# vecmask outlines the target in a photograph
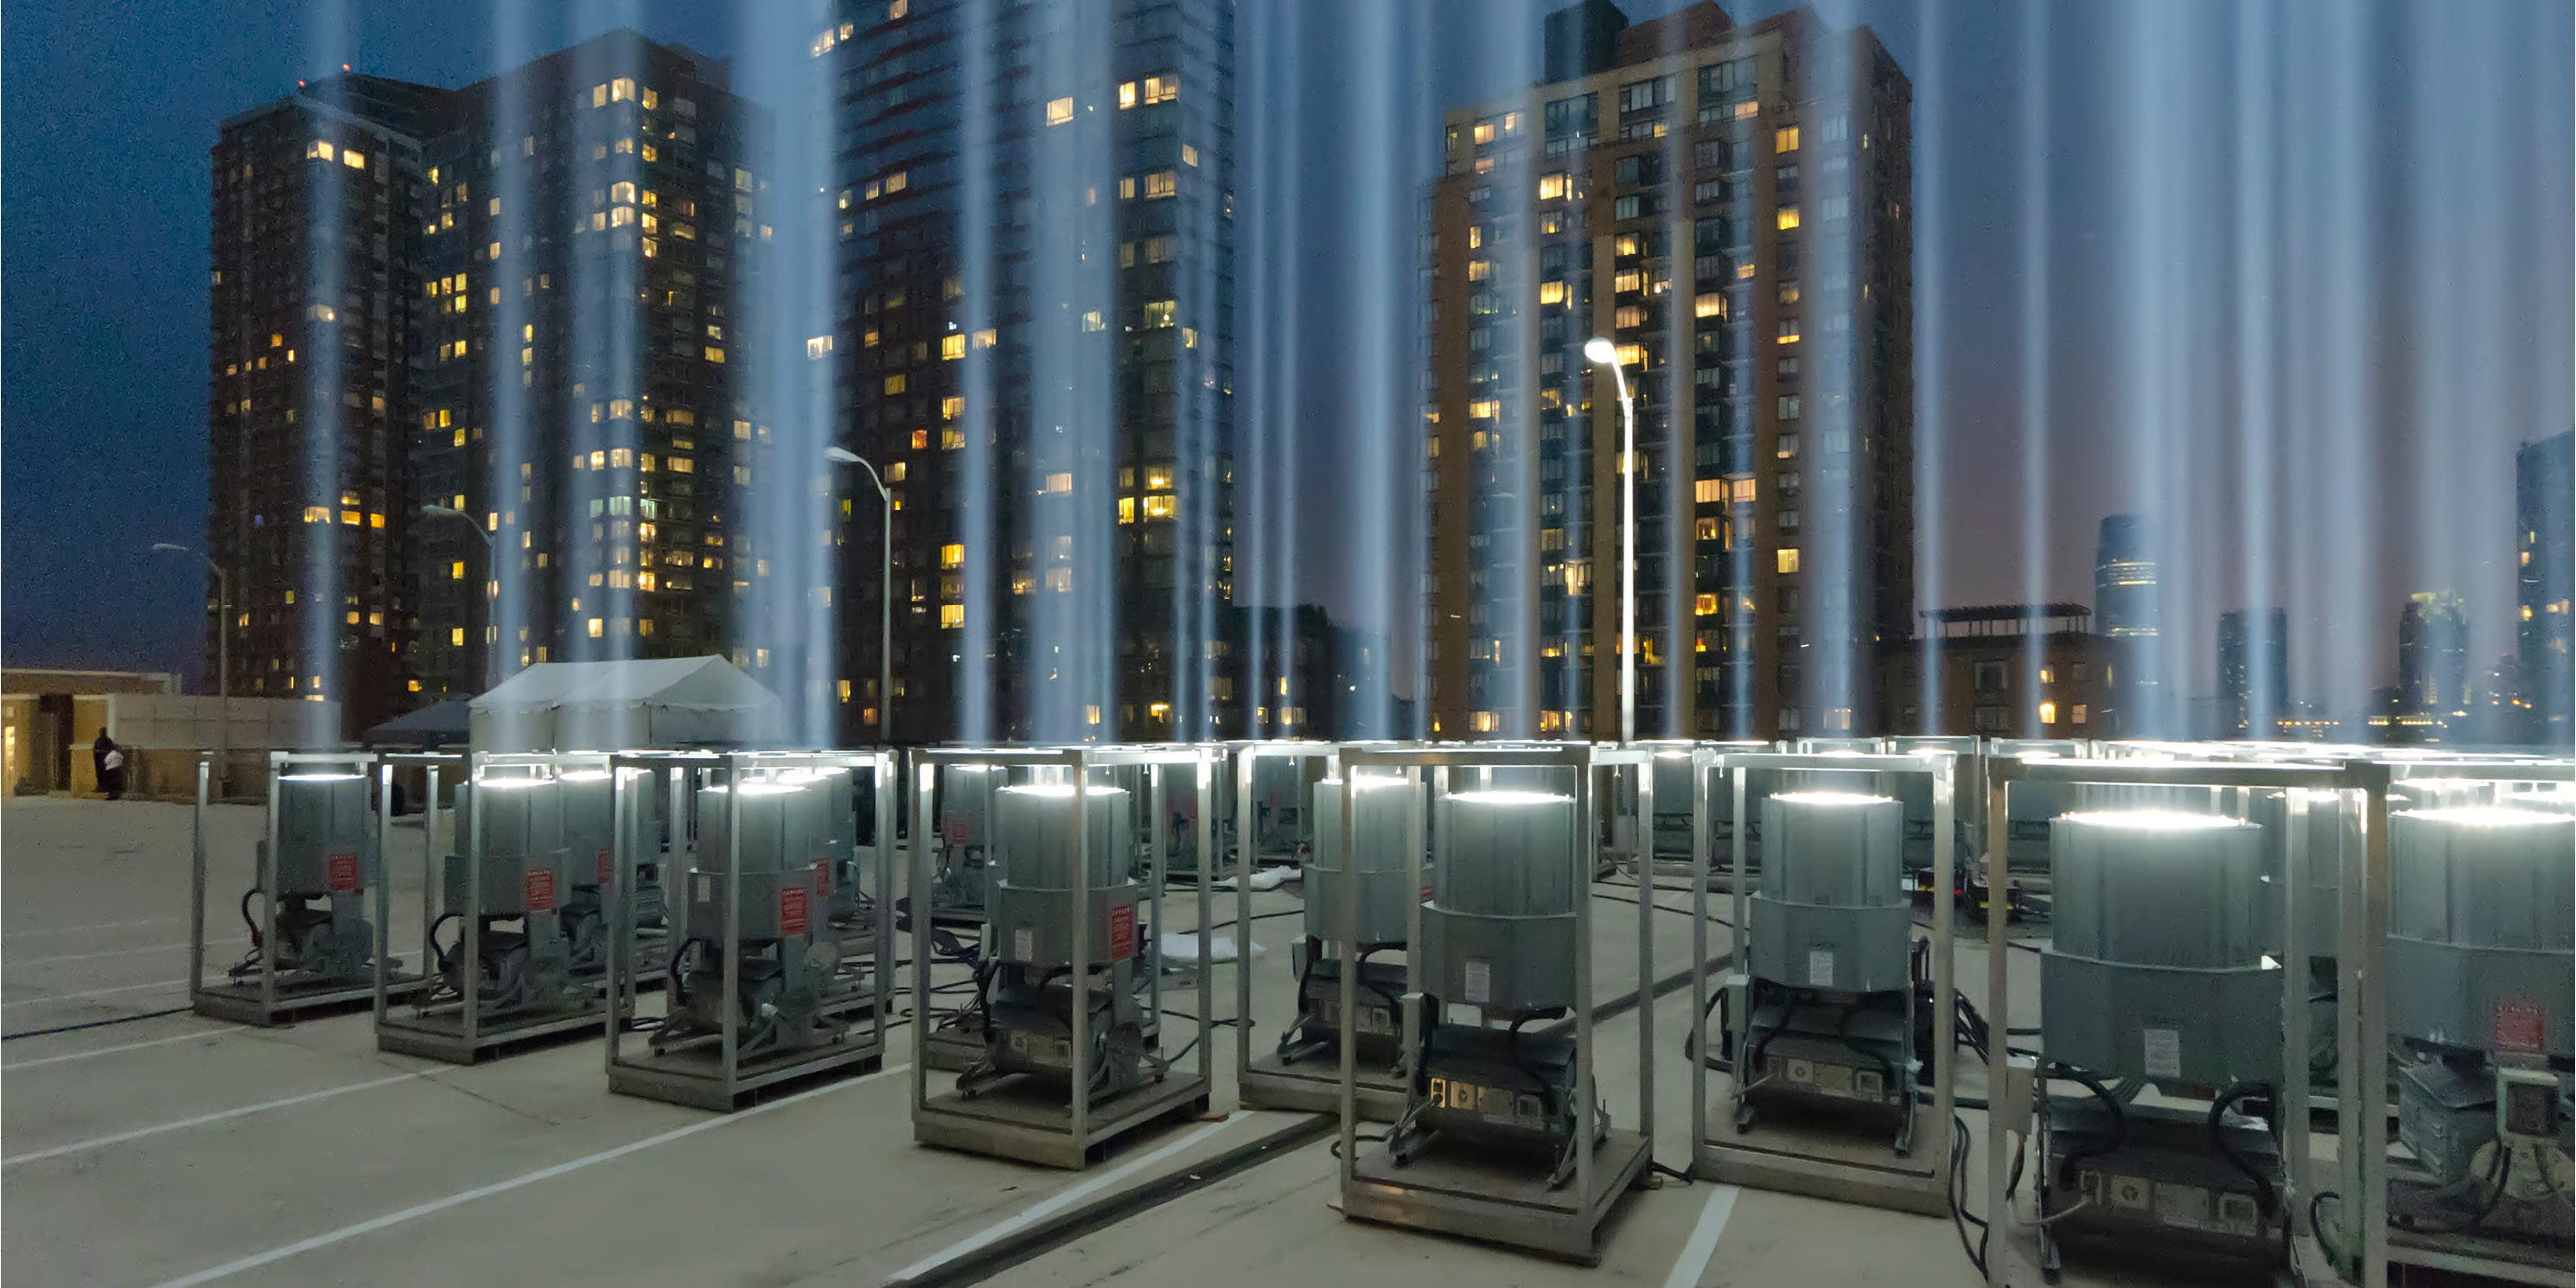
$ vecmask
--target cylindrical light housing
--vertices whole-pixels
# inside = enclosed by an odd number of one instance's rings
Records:
[[[1356,940],[1363,946],[1400,945],[1407,939],[1407,907],[1420,896],[1410,885],[1405,852],[1407,780],[1382,776],[1359,776],[1351,807],[1354,863],[1345,864],[1340,842],[1345,779],[1322,779],[1315,787],[1315,839],[1305,882],[1305,922],[1308,934],[1330,940],[1340,940],[1346,871],[1355,871],[1359,884]]]

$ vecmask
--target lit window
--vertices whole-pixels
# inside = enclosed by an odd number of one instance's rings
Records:
[[[452,647],[462,647],[465,643],[465,631],[463,627],[451,628],[450,641]]]
[[[621,77],[613,79],[610,85],[610,101],[630,101],[635,97],[636,85],[632,78]]]
[[[1796,318],[1787,318],[1780,321],[1776,343],[1784,345],[1795,343],[1801,339],[1799,323]]]
[[[1798,208],[1794,205],[1781,207],[1777,212],[1776,225],[1781,231],[1800,227],[1800,216]]]
[[[1562,281],[1548,281],[1540,284],[1538,295],[1539,302],[1543,305],[1550,305],[1563,303],[1566,297],[1566,287]]]
[[[1184,143],[1181,150],[1181,158],[1184,164],[1193,167],[1199,166],[1199,155],[1196,146]]]
[[[2072,707],[2072,724],[2083,725],[2088,723],[2088,710],[2085,704],[2077,704]]]
[[[913,431],[910,440],[910,447],[915,450],[926,450],[929,445],[929,431],[925,429]]]
[[[1570,175],[1559,173],[1546,175],[1540,178],[1537,191],[1539,200],[1554,200],[1563,198],[1569,195],[1571,191]]]
[[[1718,597],[1714,594],[1698,594],[1694,602],[1694,615],[1703,617],[1716,615],[1718,611]]]
[[[833,337],[827,335],[810,337],[806,343],[806,351],[809,359],[821,359],[833,349]]]
[[[2057,723],[2057,704],[2045,701],[2039,704],[2039,718],[2041,723],[2051,725]]]
[[[1173,327],[1176,300],[1160,300],[1146,302],[1143,313],[1144,326],[1149,329],[1163,329]]]
[[[1142,83],[1142,103],[1149,106],[1176,100],[1178,95],[1179,77],[1176,73],[1146,77]]]
[[[1793,125],[1785,125],[1771,132],[1771,150],[1775,152],[1794,152],[1798,150],[1798,127]]]
[[[1800,550],[1796,547],[1780,547],[1776,552],[1776,569],[1779,574],[1794,574],[1800,570]]]
[[[954,360],[962,358],[966,354],[967,338],[964,334],[953,334],[942,337],[941,344],[941,356],[943,360]]]
[[[1175,195],[1177,190],[1177,171],[1159,171],[1145,175],[1144,194],[1147,199],[1169,198]]]
[[[941,402],[941,415],[943,420],[955,420],[962,414],[964,401],[963,396],[945,396]]]
[[[590,638],[601,638],[603,634],[603,623],[602,619],[594,617],[587,619],[586,632]]]
[[[992,348],[998,343],[998,328],[984,328],[973,333],[973,347],[978,348]]]
[[[1103,314],[1099,311],[1095,310],[1084,313],[1082,321],[1082,329],[1087,332],[1097,332],[1105,329],[1105,322]]]
[[[350,168],[364,170],[366,163],[366,155],[359,151],[352,149],[342,151],[341,158],[344,164]]]
[[[1170,490],[1173,482],[1173,470],[1169,465],[1148,466],[1145,470],[1145,486],[1150,490]]]
[[[1722,503],[1726,497],[1726,481],[1722,479],[1698,479],[1695,484],[1695,502],[1707,504]]]
[[[1073,117],[1073,99],[1069,96],[1050,100],[1045,107],[1047,124],[1052,127],[1069,123]]]
[[[1068,472],[1049,473],[1044,480],[1042,491],[1047,494],[1056,494],[1069,493],[1072,489],[1072,474]]]
[[[1723,293],[1711,292],[1697,295],[1694,302],[1694,317],[1699,318],[1723,318],[1728,316],[1727,304]]]
[[[1499,416],[1499,400],[1493,399],[1471,401],[1468,410],[1470,417],[1476,419],[1493,419]]]
[[[965,556],[965,546],[961,543],[952,543],[941,546],[939,556],[941,569],[953,569],[962,567]]]
[[[1135,107],[1138,101],[1138,85],[1131,81],[1120,84],[1118,91],[1119,106],[1123,110]]]
[[[940,626],[944,629],[963,627],[965,612],[964,604],[941,604],[939,615]]]
[[[1145,496],[1143,507],[1145,517],[1149,519],[1167,519],[1173,516],[1175,509],[1175,498],[1168,494]]]
[[[317,140],[309,145],[306,155],[307,159],[316,158],[328,161],[335,159],[336,150],[332,144],[326,141]]]
[[[1119,523],[1131,523],[1135,521],[1136,515],[1136,499],[1132,497],[1121,497],[1118,503]]]

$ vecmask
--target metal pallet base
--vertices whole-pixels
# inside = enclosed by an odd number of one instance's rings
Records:
[[[1547,1187],[1544,1169],[1525,1158],[1500,1157],[1458,1145],[1440,1146],[1410,1164],[1398,1167],[1381,1145],[1363,1152],[1343,1193],[1343,1211],[1348,1218],[1440,1233],[1528,1250],[1591,1267],[1601,1263],[1603,1226],[1626,1192],[1643,1186],[1651,1152],[1642,1134],[1611,1129],[1593,1158],[1593,1187],[1587,1195]]]
[[[480,1025],[471,1043],[462,1032],[462,1014],[452,1011],[427,1016],[389,1013],[376,1027],[377,1050],[460,1065],[471,1065],[486,1057],[515,1053],[534,1046],[578,1032],[595,1037],[603,1035],[607,1009],[600,1004],[568,1012],[556,1011],[543,1016],[490,1021]]]
[[[257,986],[223,984],[191,990],[190,1001],[193,1012],[204,1017],[263,1027],[292,1023],[298,1019],[362,1009],[373,1009],[376,985],[371,981],[355,985],[326,984],[279,990],[273,1006],[263,1006]],[[425,979],[417,976],[402,976],[388,982],[387,998],[407,1000],[427,984]]]
[[[934,1028],[921,1044],[920,1059],[926,1068],[950,1072],[962,1072],[975,1063],[985,1053],[985,1043],[972,1029]]]
[[[1209,1084],[1199,1076],[1174,1074],[1161,1083],[1100,1101],[1090,1107],[1086,1133],[1080,1140],[1073,1136],[1068,1092],[1027,1077],[997,1086],[969,1099],[952,1092],[931,1098],[913,1110],[916,1143],[1072,1170],[1085,1168],[1156,1125],[1203,1116],[1209,1108]]]
[[[2576,1269],[2571,1269],[2569,1249],[2521,1241],[2469,1235],[2435,1236],[2392,1226],[2388,1234],[2388,1260],[2392,1265],[2415,1266],[2496,1282],[2566,1288],[2576,1285]]]
[[[799,1051],[781,1053],[739,1065],[730,1086],[721,1076],[718,1056],[712,1050],[691,1050],[667,1056],[628,1057],[611,1063],[608,1070],[609,1089],[614,1093],[728,1113],[745,1106],[765,1089],[834,1072],[873,1073],[883,1065],[883,1045],[868,1034],[853,1031],[835,1043]]]
[[[1341,1105],[1338,1053],[1319,1054],[1295,1065],[1285,1065],[1274,1052],[1256,1056],[1250,1065],[1238,1072],[1238,1095],[1241,1107],[1338,1115]],[[1360,1066],[1356,1068],[1355,1106],[1361,1120],[1392,1123],[1402,1116],[1407,1102],[1401,1078],[1381,1067]]]
[[[1726,1075],[1712,1075],[1710,1119],[1693,1150],[1693,1174],[1732,1184],[1936,1217],[1949,1215],[1946,1176],[1931,1144],[1929,1108],[1914,1109],[1916,1135],[1910,1155],[1897,1155],[1893,1146],[1899,1116],[1892,1108],[1874,1112],[1865,1104],[1845,1113],[1815,1102],[1791,1103],[1779,1098],[1762,1102],[1748,1131],[1736,1132],[1732,1121],[1733,1083]]]

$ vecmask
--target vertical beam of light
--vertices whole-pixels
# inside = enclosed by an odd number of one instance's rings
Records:
[[[306,192],[306,293],[298,326],[303,337],[301,401],[305,508],[321,507],[325,521],[302,523],[304,561],[298,594],[302,643],[290,690],[312,698],[300,735],[309,747],[337,742],[344,734],[339,724],[354,712],[354,676],[342,656],[344,638],[354,650],[360,635],[345,624],[344,615],[355,604],[354,589],[341,579],[343,541],[360,539],[341,535],[344,499],[362,462],[343,459],[348,413],[343,404],[347,360],[337,323],[322,321],[319,309],[347,310],[346,274],[353,241],[343,235],[342,166],[301,161]],[[342,65],[350,44],[343,0],[316,0],[304,10],[306,61],[325,76]],[[344,705],[340,721],[329,716],[328,700]]]
[[[1915,283],[1916,428],[1912,466],[1916,498],[1913,532],[1915,544],[1915,601],[1919,609],[1942,607],[1946,551],[1943,540],[1946,507],[1941,462],[1945,443],[1947,392],[1945,293],[1946,179],[1944,156],[1948,96],[1946,45],[1950,32],[1947,0],[1928,0],[1919,25],[1916,51],[1916,241],[1912,267]],[[1941,656],[1938,632],[1925,623],[1917,643],[1919,682],[1917,722],[1882,721],[1887,730],[1906,733],[1943,732]]]
[[[1115,736],[1117,562],[1112,547],[1119,448],[1112,419],[1114,349],[1127,334],[1114,283],[1116,182],[1112,141],[1116,108],[1110,35],[1118,28],[1108,0],[1051,0],[1036,17],[1038,109],[1068,98],[1072,115],[1060,124],[1044,124],[1033,163],[1033,276],[1038,300],[1026,493],[1036,499],[1028,522],[1035,536],[1035,639],[1030,658],[1032,729],[1036,741],[1064,743]]]
[[[970,342],[961,375],[962,408],[957,422],[965,437],[961,470],[964,501],[958,514],[965,551],[963,597],[966,608],[956,673],[957,737],[972,745],[995,740],[996,615],[1022,607],[1000,591],[997,569],[1009,567],[994,504],[999,421],[995,405],[995,349]],[[957,12],[953,44],[963,45],[958,56],[963,80],[962,201],[956,205],[967,330],[972,337],[999,326],[998,280],[994,267],[994,224],[998,201],[995,140],[1000,128],[993,103],[995,20],[992,0],[968,0]]]
[[[1282,191],[1281,138],[1291,132],[1294,103],[1282,104],[1281,52],[1289,39],[1284,5],[1259,4],[1246,77],[1253,161],[1245,167],[1244,203],[1248,226],[1240,245],[1250,269],[1242,304],[1248,360],[1244,367],[1249,418],[1241,438],[1237,528],[1243,537],[1236,574],[1235,615],[1243,624],[1241,677],[1247,690],[1233,695],[1246,737],[1260,737],[1264,731],[1251,717],[1266,691],[1268,643],[1255,607],[1266,599],[1275,553],[1271,530],[1272,500],[1268,477],[1273,436],[1284,416],[1283,401],[1293,388],[1293,375],[1283,362],[1282,282],[1294,276],[1282,273],[1279,221]]]
[[[1510,510],[1507,528],[1492,535],[1487,564],[1504,598],[1491,613],[1494,688],[1488,695],[1497,717],[1495,736],[1526,739],[1537,736],[1539,592],[1538,402],[1538,329],[1532,322],[1538,265],[1535,187],[1526,164],[1514,166],[1485,211],[1509,218],[1512,237],[1494,223],[1487,224],[1488,246],[1495,246],[1492,295],[1498,302],[1493,352],[1508,355],[1496,391],[1502,409],[1493,426],[1498,439],[1493,456],[1498,499],[1508,502],[1489,511]],[[1510,70],[1504,83],[1523,87],[1538,80],[1540,57],[1534,33],[1539,25],[1525,11],[1486,28],[1496,65]],[[1500,111],[1520,113],[1523,147],[1543,132],[1534,96],[1518,90]],[[1608,588],[1616,594],[1615,565]]]
[[[1269,428],[1270,456],[1257,483],[1266,491],[1273,530],[1260,602],[1272,612],[1267,622],[1274,634],[1264,650],[1269,669],[1259,672],[1253,710],[1270,707],[1273,719],[1266,728],[1278,732],[1295,655],[1295,609],[1300,594],[1297,579],[1301,458],[1312,446],[1308,431],[1309,407],[1303,375],[1305,336],[1306,203],[1301,192],[1308,106],[1303,91],[1306,73],[1307,12],[1303,5],[1281,5],[1291,15],[1281,42],[1288,109],[1278,118],[1283,128],[1275,146],[1279,168],[1271,199],[1287,212],[1275,263],[1283,279],[1273,298],[1280,327],[1277,350],[1281,385],[1277,406],[1279,415]]]
[[[1156,731],[1165,737],[1196,740],[1214,737],[1210,691],[1216,672],[1210,646],[1221,637],[1219,588],[1232,535],[1226,529],[1230,413],[1237,321],[1230,311],[1233,232],[1224,204],[1235,183],[1235,106],[1232,83],[1191,86],[1200,163],[1195,180],[1181,195],[1182,212],[1174,222],[1189,249],[1173,278],[1176,318],[1173,469],[1178,496],[1169,598],[1170,642],[1161,697],[1168,714]],[[1232,67],[1235,13],[1229,6],[1210,9],[1219,66]]]
[[[2246,614],[2247,736],[2272,736],[2263,718],[2286,702],[2286,677],[2272,670],[2269,625],[2276,594],[2276,461],[2280,452],[2279,397],[2276,382],[2278,272],[2276,259],[2279,73],[2272,15],[2259,7],[2238,8],[2234,19],[2233,114],[2233,334],[2236,340],[2234,420],[2239,511],[2233,535],[2239,555],[2240,603]]]
[[[573,256],[574,299],[603,305],[572,310],[573,396],[564,410],[573,432],[566,439],[609,454],[608,461],[633,461],[641,446],[638,415],[643,390],[635,350],[640,287],[632,227],[620,231],[600,223]],[[633,498],[617,489],[618,469],[576,471],[562,518],[573,576],[566,588],[565,650],[582,661],[623,660],[635,657],[639,594],[633,587],[634,516],[617,514],[620,501],[631,509]],[[729,615],[729,632],[737,644],[734,658],[766,683],[772,682],[740,643],[747,579],[767,552],[742,520],[752,507],[739,487],[723,494],[732,533],[727,565],[737,589]],[[620,204],[607,199],[621,185],[642,184],[637,154],[612,151],[604,158],[591,158],[601,185],[596,195],[573,184],[578,215],[607,215]],[[594,86],[642,78],[629,44],[608,42],[590,47],[574,65],[576,84]],[[635,0],[586,0],[579,8],[580,32],[632,27]],[[750,463],[750,444],[742,442],[742,408],[706,408],[717,424],[736,422],[736,464]],[[707,212],[708,239],[730,235],[730,213]],[[578,130],[573,137],[605,141],[602,134]]]
[[[836,580],[835,478],[822,453],[832,444],[830,349],[834,277],[831,62],[811,51],[812,37],[835,19],[829,0],[781,0],[740,10],[743,84],[759,87],[763,106],[741,132],[753,145],[755,237],[732,239],[742,259],[735,310],[747,333],[737,351],[751,360],[740,386],[769,439],[755,442],[758,504],[737,503],[736,530],[752,538],[753,592],[734,625],[736,652],[770,660],[763,678],[782,699],[789,745],[826,746],[835,739],[838,669],[830,594]],[[734,228],[737,216],[726,211],[721,227]]]
[[[2176,330],[2184,325],[2191,264],[2180,257],[2189,183],[2178,120],[2206,95],[2173,92],[2190,81],[2192,69],[2181,45],[2182,16],[2163,6],[2131,3],[2119,11],[2115,45],[2124,55],[2113,77],[2121,154],[2114,325],[2119,477],[2124,489],[2116,507],[2142,517],[2158,580],[2151,623],[2158,633],[2121,656],[2118,664],[2145,672],[2134,692],[2146,694],[2147,711],[2122,711],[2123,733],[2166,736],[2165,710],[2176,700],[2177,673],[2166,652],[2182,625],[2173,618],[2185,601],[2174,584],[2189,575],[2179,551],[2186,516],[2168,510],[2165,469],[2178,460],[2204,469],[2206,457],[2195,455],[2181,392],[2199,375],[2184,362]],[[2035,711],[2024,715],[2043,736],[2060,732],[2038,727]]]
[[[549,493],[562,473],[559,461],[537,459],[530,411],[532,367],[508,356],[533,347],[531,298],[517,286],[533,272],[530,252],[538,225],[532,216],[530,164],[522,141],[530,137],[529,78],[506,74],[530,61],[535,45],[529,6],[510,0],[494,0],[489,14],[497,53],[488,149],[502,158],[493,175],[501,211],[491,226],[501,255],[490,267],[491,285],[499,290],[490,347],[476,367],[490,383],[489,468],[482,493],[491,502],[517,497],[518,521],[497,534],[489,575],[491,598],[482,650],[492,655],[481,672],[460,679],[469,690],[479,690],[487,678],[505,679],[532,661],[533,588],[545,579],[533,577],[517,534],[547,528],[534,510],[541,490]],[[473,544],[452,531],[446,533],[461,558],[470,558]]]
[[[1692,486],[1696,473],[1694,381],[1696,250],[1691,210],[1674,198],[1691,172],[1684,117],[1677,117],[1662,146],[1666,208],[1662,298],[1648,302],[1664,335],[1660,370],[1640,377],[1639,454],[1653,466],[1640,476],[1639,494],[1639,635],[1655,640],[1656,652],[1638,656],[1640,737],[1689,738],[1693,727],[1688,708],[1695,662],[1692,605],[1696,559]],[[1658,57],[1671,57],[1684,51],[1685,28],[1677,20],[1662,27]],[[1692,73],[1679,71],[1675,90],[1687,104],[1696,88],[1683,85]]]
[[[2303,97],[2313,108],[2303,135],[2324,164],[2320,219],[2303,225],[2318,230],[2320,254],[2316,326],[2307,333],[2322,336],[2322,418],[2312,459],[2325,462],[2324,493],[2336,501],[2306,532],[2319,539],[2326,566],[2316,583],[2327,597],[2329,629],[2325,671],[2330,690],[2356,702],[2370,694],[2391,630],[2374,581],[2379,485],[2380,440],[2365,310],[2374,302],[2366,280],[2365,165],[2367,103],[2361,61],[2366,54],[2362,15],[2344,6],[2328,6],[2323,39],[2314,43],[2322,84]]]
[[[2023,603],[2038,603],[2047,599],[2048,448],[2051,407],[2049,285],[2050,246],[2049,189],[2049,24],[2046,0],[2023,0],[2020,28],[2020,70],[2022,75],[2019,184],[2020,390],[2018,437],[2021,465],[2021,542]],[[2035,618],[2030,621],[2021,692],[2037,693],[2039,664],[2044,650],[2044,622]],[[2030,735],[2038,728],[2035,708],[2018,713],[2013,726]]]
[[[1857,146],[1831,142],[1831,122],[1842,121],[1846,136],[1866,130],[1867,122],[1851,123],[1863,68],[1856,33],[1818,26],[1806,63],[1815,70],[1814,109],[1805,112],[1800,148],[1802,228],[1805,244],[1803,323],[1813,340],[1801,345],[1813,370],[1805,375],[1800,459],[1814,512],[1809,517],[1814,568],[1804,576],[1807,621],[1804,707],[1811,718],[1801,726],[1832,736],[1848,736],[1860,707],[1858,677],[1865,598],[1876,592],[1861,574],[1862,526],[1873,521],[1858,480],[1866,442],[1855,440],[1862,408],[1877,405],[1865,383],[1879,374],[1859,372],[1852,325],[1858,292],[1857,221],[1866,215],[1843,195],[1844,215],[1834,218],[1824,205],[1836,193],[1822,162],[1831,154],[1858,156]],[[1842,190],[1847,194],[1863,191],[1855,175]]]
[[[1399,648],[1411,700],[1409,714],[1393,735],[1418,741],[1430,737],[1429,643],[1431,630],[1429,581],[1431,473],[1424,444],[1430,435],[1424,409],[1432,403],[1429,369],[1428,300],[1421,269],[1424,256],[1417,250],[1405,260],[1416,268],[1404,284],[1414,344],[1414,400],[1402,409],[1406,431],[1397,438],[1404,465],[1396,477],[1410,481],[1410,492],[1404,492],[1398,528],[1406,557],[1395,584],[1397,606],[1391,618],[1390,649]],[[1440,114],[1433,98],[1432,41],[1424,36],[1424,22],[1405,23],[1410,110],[1400,119],[1417,123],[1404,153],[1408,180],[1436,173]],[[1403,213],[1394,226],[1415,249],[1423,246],[1429,223],[1419,183],[1400,190],[1394,199]],[[1390,687],[1396,669],[1389,665]]]
[[[1356,434],[1344,549],[1351,635],[1374,652],[1374,670],[1355,656],[1340,657],[1333,674],[1387,674],[1382,633],[1393,616],[1395,587],[1401,584],[1394,510],[1407,466],[1418,467],[1419,453],[1410,451],[1407,389],[1399,377],[1398,357],[1411,351],[1411,340],[1397,325],[1402,309],[1415,290],[1414,275],[1401,269],[1397,246],[1411,246],[1403,156],[1409,150],[1405,135],[1371,128],[1376,124],[1420,119],[1398,110],[1396,61],[1405,26],[1394,7],[1365,1],[1342,10],[1359,18],[1349,46],[1357,54],[1350,137],[1375,139],[1360,160],[1353,195],[1355,253],[1349,261],[1343,294],[1357,311],[1349,343],[1358,367],[1343,420]],[[1334,695],[1345,712],[1342,728],[1321,731],[1328,737],[1390,737],[1386,685],[1364,681],[1364,690]]]

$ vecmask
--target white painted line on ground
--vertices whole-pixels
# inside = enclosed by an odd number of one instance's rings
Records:
[[[1664,1288],[1697,1288],[1723,1234],[1741,1189],[1733,1185],[1713,1185],[1704,1204],[1702,1212],[1664,1284]]]
[[[37,1059],[0,1064],[0,1075],[28,1069],[184,1042],[195,1041],[245,1029],[247,1025],[234,1024],[208,1030]]]
[[[170,980],[60,994],[52,994],[0,1002],[0,1008],[21,1006],[73,1000],[155,989],[186,986],[190,981],[184,977]]]
[[[157,944],[94,952],[29,958],[12,957],[0,958],[0,967],[28,966],[49,963],[87,960],[144,953],[173,951],[190,946],[187,940],[173,943]]]
[[[118,922],[100,923],[78,926],[10,931],[0,938],[13,939],[34,936],[45,936],[75,933],[86,931],[182,923],[184,918],[170,917]]]
[[[911,1070],[910,1063],[886,1067],[875,1073],[813,1089],[726,1115],[712,1116],[663,1133],[498,1182],[429,1201],[267,1251],[170,1280],[155,1288],[192,1288],[455,1207],[619,1158],[680,1138],[747,1119],[843,1089]]]
[[[959,1257],[988,1245],[1009,1234],[1038,1223],[1141,1170],[1189,1148],[1247,1116],[1240,1109],[1215,1122],[1207,1124],[1158,1149],[1139,1156],[1107,1172],[1069,1188],[967,1238],[898,1271],[887,1280],[891,1285],[912,1281]]]
[[[0,1158],[0,1169],[30,1162],[109,1146],[147,1137],[209,1124],[423,1077],[429,1070],[411,1072],[221,1111],[32,1152]]]

